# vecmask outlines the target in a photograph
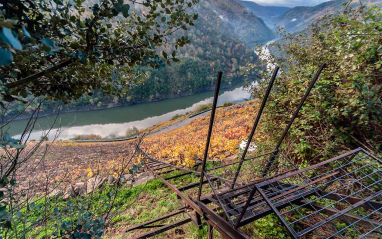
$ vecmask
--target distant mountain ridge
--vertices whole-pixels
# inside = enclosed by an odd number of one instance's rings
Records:
[[[283,15],[292,8],[287,7],[275,6],[263,6],[249,0],[234,0],[239,3],[245,7],[255,15],[263,19],[263,20],[267,25],[269,27],[272,29],[274,25],[277,18]]]
[[[347,0],[337,0],[325,2],[315,6],[311,7],[298,6],[291,9],[277,19],[277,26],[283,27],[285,31],[290,32],[297,32],[303,30],[319,18],[327,14],[337,12],[343,9],[343,3],[347,2]]]
[[[255,15],[249,10],[238,2],[230,0],[202,0],[199,5],[195,9],[200,17],[208,21],[212,20],[218,24],[216,26],[218,31],[222,32],[221,30],[227,27],[232,30],[228,31],[224,31],[224,34],[232,34],[236,39],[241,41],[251,48],[254,48],[255,42],[260,43],[264,43],[274,38],[275,36],[271,29],[267,26],[261,18]],[[216,21],[217,18],[220,21]]]
[[[286,12],[285,14],[277,18],[276,21],[277,26],[283,27],[285,31],[290,32],[297,32],[302,30],[306,28],[314,22],[320,18],[327,14],[334,14],[344,10],[343,4],[349,0],[334,0],[332,1],[328,1],[312,7],[295,7]],[[382,0],[366,0],[361,3],[367,6],[376,3],[380,5],[382,4]],[[359,0],[351,2],[351,6],[357,5],[359,4]]]

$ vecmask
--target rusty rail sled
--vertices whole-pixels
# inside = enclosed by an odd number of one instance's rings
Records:
[[[260,155],[247,157],[247,153],[278,72],[279,68],[275,68],[244,150],[239,160],[234,161],[217,166],[207,167],[207,160],[222,75],[220,71],[217,80],[203,160],[199,166],[200,170],[196,171],[175,166],[155,159],[142,150],[145,157],[144,166],[178,196],[179,210],[170,213],[161,217],[130,228],[126,232],[140,229],[146,229],[144,233],[135,238],[148,238],[182,225],[191,222],[201,228],[203,224],[208,224],[208,238],[213,238],[214,229],[220,233],[224,238],[250,238],[240,228],[270,214],[276,215],[281,225],[289,232],[291,238],[382,238],[382,212],[382,174],[381,169],[382,161],[362,148],[356,149],[338,156],[304,168],[298,167],[279,149],[282,143],[325,65],[321,65],[300,102],[273,151]],[[173,217],[183,214],[183,219],[175,221]],[[188,183],[190,178],[197,179],[192,183]],[[166,220],[172,222],[162,224]]]

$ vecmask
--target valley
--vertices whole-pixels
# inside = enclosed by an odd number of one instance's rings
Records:
[[[67,140],[72,139],[78,135],[96,135],[103,138],[109,138],[124,137],[130,129],[135,128],[142,130],[169,120],[177,115],[182,115],[192,111],[203,105],[209,104],[212,100],[212,91],[208,91],[187,96],[181,97],[154,102],[137,104],[128,106],[124,106],[79,112],[61,113],[58,117],[58,121],[55,114],[38,119],[34,130],[30,136],[30,140],[38,140],[53,126],[53,128],[47,136],[50,140]],[[241,86],[237,86],[230,89],[222,90],[219,101],[219,107],[225,103],[243,101],[250,98],[250,93]],[[28,119],[14,121],[11,123],[9,133],[15,137],[19,137],[28,122]]]
[[[378,209],[382,204],[382,124],[382,57],[382,21],[381,0],[317,0],[310,2],[299,0],[159,0],[152,1],[103,0],[5,0],[0,6],[0,156],[0,239],[47,239],[60,238],[83,239],[121,239],[172,238],[176,239],[323,238],[381,238],[382,218]]]

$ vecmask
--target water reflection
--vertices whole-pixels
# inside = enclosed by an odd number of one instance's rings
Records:
[[[213,92],[203,92],[195,95],[149,103],[146,103],[122,107],[85,112],[66,113],[59,116],[59,123],[57,122],[49,134],[48,138],[53,139],[58,131],[59,125],[62,125],[63,131],[59,134],[58,139],[70,139],[77,135],[84,135],[95,134],[104,137],[121,137],[125,136],[126,130],[133,127],[140,129],[144,129],[159,123],[170,120],[174,116],[178,114],[184,114],[191,111],[200,105],[212,102],[212,98]],[[219,97],[218,106],[228,102],[238,102],[250,98],[250,93],[241,86],[232,90],[222,92]],[[36,126],[36,130],[32,132],[30,139],[39,140],[44,133],[54,122],[55,116],[51,116],[38,119]],[[14,121],[10,126],[9,132],[18,138],[25,126],[26,120]]]

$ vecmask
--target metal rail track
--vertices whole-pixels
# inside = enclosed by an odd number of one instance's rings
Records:
[[[239,161],[233,162],[208,169],[206,162],[211,139],[218,96],[222,75],[219,71],[203,159],[198,171],[175,166],[154,158],[141,149],[144,159],[145,168],[158,178],[178,197],[179,209],[161,217],[133,227],[126,231],[151,228],[155,228],[137,238],[146,238],[157,235],[178,226],[191,222],[201,228],[203,224],[208,224],[208,238],[213,238],[213,230],[218,231],[224,238],[250,238],[240,228],[247,224],[271,214],[276,215],[280,222],[292,238],[339,238],[352,237],[369,238],[382,237],[382,160],[361,148],[356,149],[338,156],[304,168],[299,168],[281,151],[280,147],[324,68],[324,63],[319,68],[305,94],[302,98],[276,146],[272,152],[247,158],[247,151],[254,135],[278,72],[276,67],[249,136],[244,152]],[[155,224],[160,222],[183,214],[185,218],[180,219],[173,223]],[[182,178],[191,176],[195,178],[194,182],[183,185],[178,185]]]

